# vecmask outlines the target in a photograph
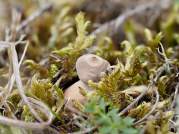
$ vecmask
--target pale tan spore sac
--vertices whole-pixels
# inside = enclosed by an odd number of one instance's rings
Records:
[[[86,83],[90,80],[95,81],[93,82],[97,82],[101,79],[100,78],[101,73],[106,71],[109,66],[110,68],[110,66],[109,62],[102,58],[96,55],[92,54],[88,54],[84,55],[80,57],[79,58],[76,63],[76,67],[77,73],[79,77],[79,79],[85,83]]]
[[[95,82],[97,82],[100,80],[101,74],[102,72],[106,72],[106,70],[110,67],[110,63],[106,60],[96,55],[92,54],[86,54],[80,57],[79,57],[76,63],[76,69],[78,76],[80,80],[72,85],[68,88],[65,91],[64,95],[66,100],[68,100],[68,102],[67,106],[72,106],[72,102],[73,100],[78,101],[82,103],[86,102],[85,101],[85,97],[81,94],[80,89],[80,87],[86,91],[87,93],[92,92],[94,91],[88,87],[88,81],[91,80]]]

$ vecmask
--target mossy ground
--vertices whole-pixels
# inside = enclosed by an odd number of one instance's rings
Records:
[[[151,6],[149,11],[141,13],[137,12],[130,16],[118,25],[116,15],[112,15],[103,9],[105,6],[98,12],[90,6],[86,5],[90,1],[86,2],[78,0],[74,2],[53,0],[48,3],[44,1],[32,1],[8,0],[0,2],[4,10],[0,15],[2,24],[0,37],[2,41],[0,43],[0,75],[1,92],[0,97],[0,123],[0,133],[4,134],[11,133],[9,134],[54,133],[75,133],[126,134],[136,134],[140,133],[149,134],[168,134],[177,133],[178,121],[177,110],[179,109],[178,102],[178,96],[179,80],[178,76],[179,64],[179,5],[178,1],[173,1],[167,9],[158,9],[155,3],[156,13]],[[109,61],[111,65],[114,65],[114,70],[105,73],[99,82],[88,81],[88,85],[95,91],[92,95],[82,91],[87,100],[86,104],[81,104],[78,101],[74,102],[76,110],[66,108],[66,103],[68,103],[64,98],[65,89],[79,80],[75,68],[76,60],[82,55],[87,53],[93,53]],[[118,3],[117,5],[106,2],[108,6],[119,6],[121,10],[113,11],[119,15],[124,15],[127,11],[122,9],[128,9],[132,3]],[[45,126],[45,130],[30,127],[25,123],[39,123],[42,127],[44,122],[48,122]],[[13,124],[5,119],[11,119],[24,121]],[[41,6],[46,4],[48,8],[41,10]],[[147,13],[152,11],[153,15],[148,17]],[[28,21],[28,16],[32,16],[32,21]],[[148,1],[143,3],[144,7],[147,5]],[[37,11],[37,17],[33,14]],[[96,6],[100,5],[98,0]],[[140,18],[145,18],[147,15],[147,20]],[[136,8],[140,5],[139,1]],[[95,1],[91,1],[94,5]],[[162,3],[158,2],[159,6]],[[147,24],[150,20],[150,25]],[[6,29],[4,25],[8,26]],[[110,11],[114,10],[110,8]],[[15,16],[14,18],[9,16]],[[106,25],[108,26],[106,31]]]

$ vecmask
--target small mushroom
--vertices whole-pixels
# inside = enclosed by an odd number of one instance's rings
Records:
[[[72,85],[70,87],[66,89],[64,95],[66,100],[69,100],[67,104],[67,108],[68,106],[72,106],[72,101],[75,100],[76,100],[82,103],[85,101],[85,97],[81,94],[80,90],[80,86],[82,88],[89,93],[93,91],[88,87],[88,81],[91,80],[95,82],[98,82],[100,79],[101,73],[106,71],[110,66],[109,62],[102,58],[93,54],[86,54],[80,57],[79,57],[76,63],[76,68],[78,76],[80,80]]]
[[[92,54],[88,54],[84,55],[78,58],[78,59],[76,63],[76,67],[77,73],[79,77],[79,79],[85,83],[86,83],[90,80],[94,81],[95,82],[99,81],[100,79],[100,77],[101,73],[106,71],[110,66],[109,62],[106,60],[96,55]]]

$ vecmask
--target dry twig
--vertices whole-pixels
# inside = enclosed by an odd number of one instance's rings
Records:
[[[177,98],[178,94],[179,87],[179,83],[178,82],[175,88],[175,91],[173,101],[171,105],[171,109],[173,109],[176,103]]]
[[[109,22],[107,22],[102,25],[97,29],[90,34],[97,35],[101,33],[107,32],[111,34],[113,34],[117,32],[119,32],[117,31],[121,28],[120,27],[128,18],[137,14],[143,13],[145,11],[149,9],[150,10],[157,8],[159,8],[161,10],[163,8],[162,5],[163,4],[162,1],[158,1],[160,2],[155,3],[157,2],[150,2],[146,4],[140,5],[131,10],[129,10],[125,12],[121,15],[120,15],[115,19]]]
[[[24,29],[26,27],[37,18],[39,17],[46,12],[51,10],[52,8],[52,4],[48,4],[44,6],[39,10],[34,13],[25,20],[18,26],[16,27],[16,31],[17,33]]]
[[[136,122],[135,121],[135,125],[140,123],[146,119],[153,113],[156,108],[159,101],[159,95],[158,90],[159,89],[155,88],[154,87],[156,96],[156,101],[151,110],[141,119]]]
[[[16,45],[23,43],[26,43],[26,41],[23,41],[24,37],[22,35],[18,42],[9,42],[11,41],[15,41],[16,36],[17,32],[19,32],[24,28],[31,22],[36,18],[39,16],[48,9],[49,9],[49,6],[46,7],[44,7],[41,11],[36,13],[31,17],[29,17],[26,21],[22,22],[22,24],[18,26],[18,21],[20,17],[20,15],[16,12],[14,12],[12,25],[11,34],[8,34],[11,32],[7,32],[6,36],[6,40],[5,42],[1,42],[3,47],[4,48],[8,48],[8,54],[10,61],[9,76],[9,80],[7,85],[5,88],[6,90],[2,92],[1,91],[1,95],[5,94],[5,96],[3,99],[3,104],[6,106],[8,106],[8,104],[4,103],[8,97],[11,92],[15,81],[21,97],[24,102],[29,108],[31,112],[38,121],[40,121],[40,123],[36,123],[36,122],[29,123],[19,120],[9,118],[4,116],[0,116],[0,121],[2,124],[9,125],[31,129],[42,129],[47,126],[50,125],[53,119],[54,118],[52,113],[51,112],[45,104],[32,98],[27,98],[25,94],[24,89],[21,78],[19,68],[20,70],[20,66],[24,58],[28,45],[29,44],[26,45],[19,63],[16,49]],[[47,121],[43,121],[41,117],[38,114],[35,109],[37,109],[44,113],[48,119]]]

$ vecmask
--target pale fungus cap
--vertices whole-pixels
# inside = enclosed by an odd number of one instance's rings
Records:
[[[110,68],[110,63],[106,60],[96,55],[92,54],[86,54],[78,58],[77,62],[76,63],[76,67],[77,73],[79,77],[79,79],[85,83],[86,83],[90,80],[91,80],[95,82],[99,81],[100,79],[101,73],[106,71],[109,66]]]
[[[66,89],[64,95],[66,100],[68,100],[68,103],[65,105],[68,107],[73,107],[73,103],[71,103],[75,100],[80,101],[78,102],[84,103],[86,99],[86,97],[81,94],[80,89],[81,88],[82,88],[89,93],[93,93],[93,90],[90,89],[87,84],[88,81],[91,80],[95,82],[99,81],[101,76],[101,73],[106,72],[107,70],[110,66],[109,62],[105,60],[100,57],[93,54],[86,54],[80,57],[79,57],[76,63],[76,67],[77,73],[79,77],[80,80],[72,85]]]

